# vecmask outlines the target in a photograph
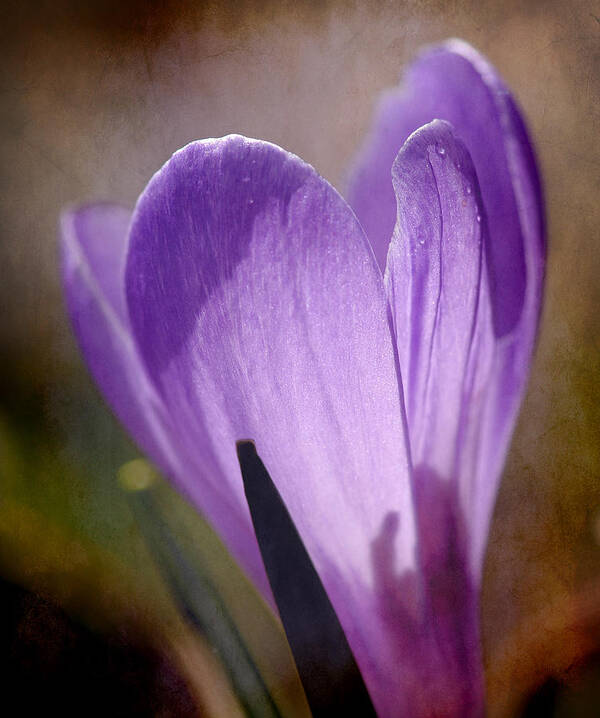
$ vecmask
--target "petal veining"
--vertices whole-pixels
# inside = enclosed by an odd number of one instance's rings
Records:
[[[64,213],[61,223],[63,280],[67,304],[73,328],[90,371],[112,409],[140,447],[180,488],[189,493],[190,486],[184,479],[198,472],[193,460],[180,443],[166,407],[153,387],[131,335],[123,283],[128,234],[131,212],[117,205],[97,204]],[[260,555],[253,542],[252,528],[244,513],[226,495],[206,488],[191,497],[220,532],[239,561],[269,599],[270,594]]]
[[[144,392],[145,371],[138,358],[128,328],[123,281],[127,234],[132,211],[117,205],[107,204],[94,204],[64,213],[61,221],[63,281],[67,305],[74,330],[89,368],[109,404],[140,446],[164,469],[164,461],[139,396]]]
[[[535,253],[538,264],[544,257],[544,219],[540,183],[532,147],[519,111],[507,88],[489,62],[465,42],[454,40],[426,51],[410,67],[402,84],[384,95],[377,112],[371,133],[354,166],[348,189],[348,197],[372,244],[380,265],[384,267],[395,219],[395,198],[390,179],[390,170],[396,154],[410,134],[419,127],[437,118],[449,121],[455,128],[457,136],[464,142],[473,159],[489,221],[488,256],[487,269],[492,300],[494,329],[497,336],[504,336],[516,327],[528,301],[526,294],[537,270],[528,264],[528,253]]]
[[[405,381],[405,398],[413,461],[416,467],[425,462],[437,475],[455,478],[457,454],[460,450],[460,430],[468,388],[466,378],[475,333],[483,265],[483,240],[486,223],[474,168],[464,145],[454,137],[450,124],[435,121],[416,131],[405,144],[395,161],[392,171],[394,189],[398,198],[398,217],[388,256],[386,283],[392,309],[401,368]],[[487,352],[480,354],[479,361],[493,349],[494,337],[488,336]]]
[[[234,443],[240,439],[252,438],[291,515],[344,628],[376,705],[382,706],[397,679],[387,660],[385,625],[375,616],[371,545],[391,509],[400,515],[400,526],[393,543],[396,571],[415,569],[415,532],[401,393],[382,277],[367,241],[352,211],[334,189],[298,158],[269,143],[231,136],[193,143],[177,153],[152,180],[137,205],[132,225],[126,276],[126,290],[133,331],[145,364],[189,452],[194,451],[203,474],[187,479],[201,486],[217,486],[248,512]]]
[[[430,618],[420,628],[420,645],[427,659],[421,671],[431,673],[430,685],[448,700],[450,715],[478,715],[482,705],[483,685],[479,633],[478,587],[475,569],[473,508],[478,498],[470,473],[462,470],[465,426],[476,422],[481,405],[476,395],[483,377],[490,377],[495,344],[491,323],[484,260],[486,223],[478,182],[469,154],[448,123],[437,120],[417,130],[406,142],[393,165],[393,184],[398,200],[397,220],[388,255],[385,281],[394,319],[394,327],[405,388],[405,397],[414,472],[413,477],[420,544],[421,569],[425,588],[425,613]]]
[[[354,167],[347,196],[370,240],[380,265],[384,267],[396,217],[396,196],[389,172],[398,150],[415,129],[437,118],[449,121],[471,156],[480,189],[481,216],[487,218],[478,312],[471,345],[465,399],[460,426],[460,450],[439,476],[460,475],[462,497],[473,496],[467,519],[471,528],[471,563],[474,576],[479,580],[491,514],[504,462],[525,387],[538,324],[545,265],[544,206],[534,153],[522,117],[512,97],[492,66],[470,46],[456,39],[424,52],[410,67],[403,84],[385,95],[377,111],[372,131]],[[437,431],[427,437],[438,462],[452,444],[445,432]],[[405,394],[415,402],[423,384],[412,385],[405,358],[402,368]],[[423,424],[409,422],[412,447],[423,439]],[[451,403],[436,406],[437,421],[444,421]],[[409,354],[427,343],[427,338],[414,338]],[[410,324],[416,333],[429,315]],[[464,367],[465,354],[453,355],[457,365]],[[416,380],[423,381],[422,373],[416,372]],[[492,357],[490,339],[495,339]],[[406,344],[398,350],[406,353]]]

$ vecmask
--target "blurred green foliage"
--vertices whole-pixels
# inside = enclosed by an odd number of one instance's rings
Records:
[[[116,628],[132,621],[161,647],[173,654],[172,647],[165,646],[165,633],[190,634],[192,643],[203,643],[207,638],[183,620],[164,573],[157,572],[156,552],[160,545],[148,547],[134,514],[147,524],[161,521],[200,579],[210,581],[222,606],[231,618],[275,701],[287,717],[308,715],[305,700],[282,628],[206,522],[144,460],[134,459],[138,454],[88,382],[82,382],[76,393],[67,385],[59,395],[38,403],[39,396],[6,408],[0,415],[0,463],[4,475],[0,488],[0,571],[11,579],[57,598],[68,610],[91,625]],[[197,659],[184,669],[196,687],[205,711],[240,711],[239,705],[234,697],[212,696],[215,670],[220,671],[223,666]],[[150,514],[130,511],[139,503],[139,494],[150,494],[153,508]]]

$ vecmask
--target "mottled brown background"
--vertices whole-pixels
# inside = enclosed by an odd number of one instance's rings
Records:
[[[132,204],[153,172],[178,148],[193,139],[236,132],[273,141],[303,157],[336,186],[342,186],[345,168],[365,133],[378,92],[396,82],[403,66],[421,45],[451,36],[461,36],[485,53],[503,74],[525,110],[540,157],[548,204],[549,248],[546,296],[540,338],[531,381],[497,503],[485,571],[483,623],[492,715],[517,715],[526,693],[552,675],[577,691],[594,664],[581,665],[582,657],[600,650],[600,281],[599,191],[600,167],[600,2],[391,2],[199,3],[59,0],[55,2],[4,2],[0,20],[0,158],[1,174],[0,455],[3,477],[0,516],[0,574],[51,598],[88,624],[109,625],[128,602],[122,582],[110,583],[106,561],[124,572],[137,560],[131,520],[114,478],[117,467],[135,453],[105,408],[85,372],[65,318],[58,275],[57,217],[65,203],[112,198]],[[152,612],[139,606],[133,612],[140,625]],[[600,705],[592,691],[585,706]]]

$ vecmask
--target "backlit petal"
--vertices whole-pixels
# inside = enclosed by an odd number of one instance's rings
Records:
[[[123,281],[128,229],[132,212],[116,205],[97,204],[64,213],[62,220],[62,249],[63,281],[69,313],[74,330],[91,373],[112,409],[144,452],[172,479],[184,490],[190,486],[184,479],[197,473],[198,469],[179,441],[165,406],[150,382],[130,332]],[[269,599],[270,595],[259,553],[253,542],[252,528],[244,513],[232,505],[228,497],[207,489],[193,497],[200,506],[208,519],[215,523],[236,557]]]
[[[472,565],[475,576],[480,575],[490,518],[506,454],[525,387],[540,311],[545,255],[543,201],[534,154],[521,115],[511,95],[491,65],[468,44],[455,40],[427,51],[409,68],[403,84],[385,95],[376,114],[373,129],[355,164],[348,192],[349,200],[366,232],[381,266],[385,266],[386,257],[396,217],[396,198],[389,173],[395,156],[411,132],[436,118],[449,121],[471,155],[480,186],[482,203],[486,220],[484,274],[480,283],[489,299],[487,320],[479,313],[475,342],[480,348],[472,353],[471,383],[473,387],[468,413],[462,424],[462,447],[458,471],[465,486],[470,481],[471,502],[469,520],[472,527]],[[448,437],[439,433],[428,438],[439,443],[434,452],[440,457],[448,447]],[[493,360],[488,356],[490,331],[496,339]],[[411,395],[410,381],[402,365],[405,392]],[[422,435],[423,427],[410,425],[411,434]],[[447,476],[456,469],[448,464],[442,475]],[[443,405],[437,405],[440,417],[448,412]],[[456,356],[456,362],[464,365],[464,356]]]
[[[391,512],[399,517],[398,531],[390,539],[393,570],[402,572],[415,569],[415,535],[402,403],[382,277],[363,232],[343,199],[309,166],[274,145],[237,136],[193,143],[179,152],[155,176],[138,202],[132,225],[125,285],[133,331],[145,364],[188,452],[194,452],[201,472],[187,479],[198,488],[188,493],[197,495],[211,487],[230,496],[237,508],[247,511],[235,446],[236,440],[252,438],[288,509],[345,630],[368,687],[382,715],[389,715],[389,705],[402,705],[395,666],[390,663],[386,627],[377,612],[372,545]]]
[[[128,328],[123,281],[127,234],[132,212],[118,205],[96,204],[65,212],[61,221],[63,280],[67,305],[74,330],[90,370],[108,402],[139,445],[158,463],[164,467],[164,460],[157,446],[149,418],[140,400],[144,390],[145,371],[137,356]]]
[[[402,84],[384,95],[379,106],[371,133],[355,164],[349,184],[348,197],[372,244],[380,264],[383,268],[395,221],[396,205],[390,175],[391,166],[397,153],[409,135],[421,126],[435,119],[448,120],[454,127],[457,135],[465,144],[473,159],[489,221],[488,268],[492,295],[495,333],[501,337],[516,326],[526,303],[526,288],[531,278],[527,264],[527,254],[534,251],[540,260],[543,254],[543,207],[537,170],[530,142],[518,109],[508,90],[491,65],[471,47],[462,41],[454,40],[427,51],[411,65]]]
[[[474,377],[490,376],[495,344],[491,321],[483,255],[486,224],[477,179],[469,154],[446,122],[435,121],[413,133],[400,152],[391,171],[398,200],[398,217],[388,256],[386,278],[404,383],[413,465],[414,492],[417,511],[426,604],[433,620],[423,627],[425,650],[430,650],[430,685],[448,700],[448,714],[477,715],[481,705],[483,683],[480,651],[478,589],[473,570],[474,527],[472,510],[478,498],[470,474],[460,471],[466,426],[479,415],[472,408],[480,406]]]

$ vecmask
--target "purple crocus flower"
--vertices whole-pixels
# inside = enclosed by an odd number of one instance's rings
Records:
[[[492,67],[468,45],[453,40],[418,57],[401,87],[383,97],[371,132],[353,170],[346,201],[305,162],[270,143],[234,136],[191,143],[175,154],[151,180],[132,211],[110,204],[91,205],[65,214],[62,223],[64,282],[70,315],[85,358],[106,399],[143,450],[201,510],[269,601],[271,596],[244,495],[235,441],[252,438],[288,509],[344,629],[379,716],[471,716],[483,712],[483,676],[479,628],[479,600],[484,552],[494,500],[526,381],[540,310],[545,257],[542,197],[533,153],[518,108]]]

